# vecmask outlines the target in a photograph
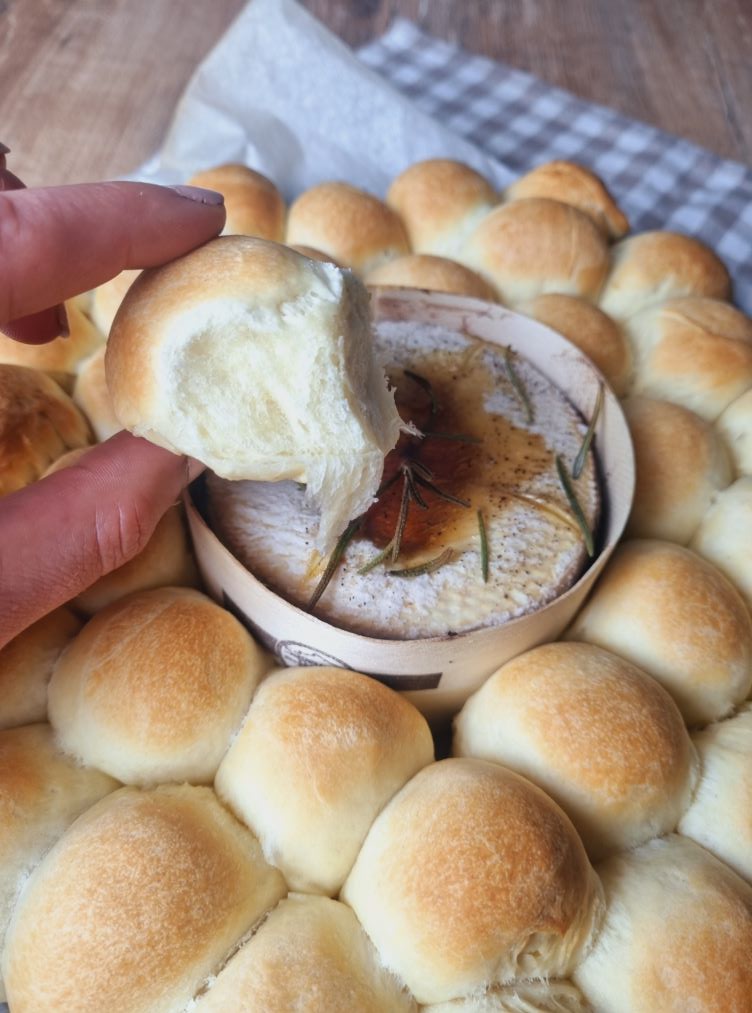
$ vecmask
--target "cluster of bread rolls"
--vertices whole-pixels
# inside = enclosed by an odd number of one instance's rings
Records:
[[[475,171],[445,159],[412,166],[392,183],[385,203],[345,183],[321,184],[286,208],[273,183],[243,167],[220,167],[193,178],[226,194],[229,232],[256,234],[352,269],[372,284],[407,285],[499,301],[560,331],[591,357],[623,401],[635,444],[638,484],[628,541],[620,547],[563,642],[542,646],[502,666],[455,719],[452,758],[436,762],[429,728],[413,706],[375,681],[341,669],[277,669],[232,616],[191,587],[197,580],[180,514],[169,514],[140,558],[32,627],[0,652],[0,966],[11,1013],[55,1011],[366,1011],[648,1013],[683,1010],[743,1012],[752,1008],[752,704],[752,322],[730,304],[729,274],[711,251],[688,237],[659,232],[627,237],[628,223],[603,184],[583,168],[559,161],[533,170],[500,195]],[[69,308],[73,337],[44,349],[0,345],[0,495],[35,481],[59,458],[117,430],[102,370],[104,338],[134,272]]]

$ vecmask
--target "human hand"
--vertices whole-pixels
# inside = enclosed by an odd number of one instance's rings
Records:
[[[26,190],[6,166],[7,149],[0,145],[0,329],[21,341],[39,343],[53,339],[64,330],[63,300],[101,284],[127,268],[143,268],[165,263],[218,235],[226,221],[221,195],[190,187],[167,188],[147,184],[111,182]],[[0,647],[35,621],[138,553],[145,546],[162,514],[177,500],[183,487],[201,470],[200,465],[122,432],[88,452],[78,463],[0,500]]]

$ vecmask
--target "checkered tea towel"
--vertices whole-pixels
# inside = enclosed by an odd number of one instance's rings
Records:
[[[752,315],[752,171],[740,163],[724,160],[698,146],[600,106],[586,102],[531,75],[468,52],[426,34],[409,21],[397,19],[386,34],[358,51],[360,58],[434,118],[480,148],[509,171],[509,181],[539,163],[554,159],[569,159],[585,165],[602,177],[636,230],[665,229],[692,235],[707,243],[724,261],[733,275],[735,302]]]

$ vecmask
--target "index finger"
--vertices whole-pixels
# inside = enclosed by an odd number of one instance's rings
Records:
[[[106,182],[14,191],[0,192],[0,325],[30,315],[100,284],[127,268],[143,268],[162,264],[185,253],[218,235],[224,225],[225,214],[221,195],[194,187],[163,187],[150,184],[123,182]]]

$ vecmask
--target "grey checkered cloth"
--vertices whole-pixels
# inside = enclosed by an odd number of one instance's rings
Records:
[[[508,171],[510,180],[540,163],[554,159],[571,159],[590,168],[602,177],[630,220],[633,230],[668,229],[703,239],[725,261],[734,279],[735,300],[747,313],[752,314],[752,172],[742,164],[724,160],[698,146],[600,106],[588,103],[531,75],[465,51],[427,35],[409,21],[397,19],[385,35],[359,50],[361,59],[442,124],[472,142]]]

